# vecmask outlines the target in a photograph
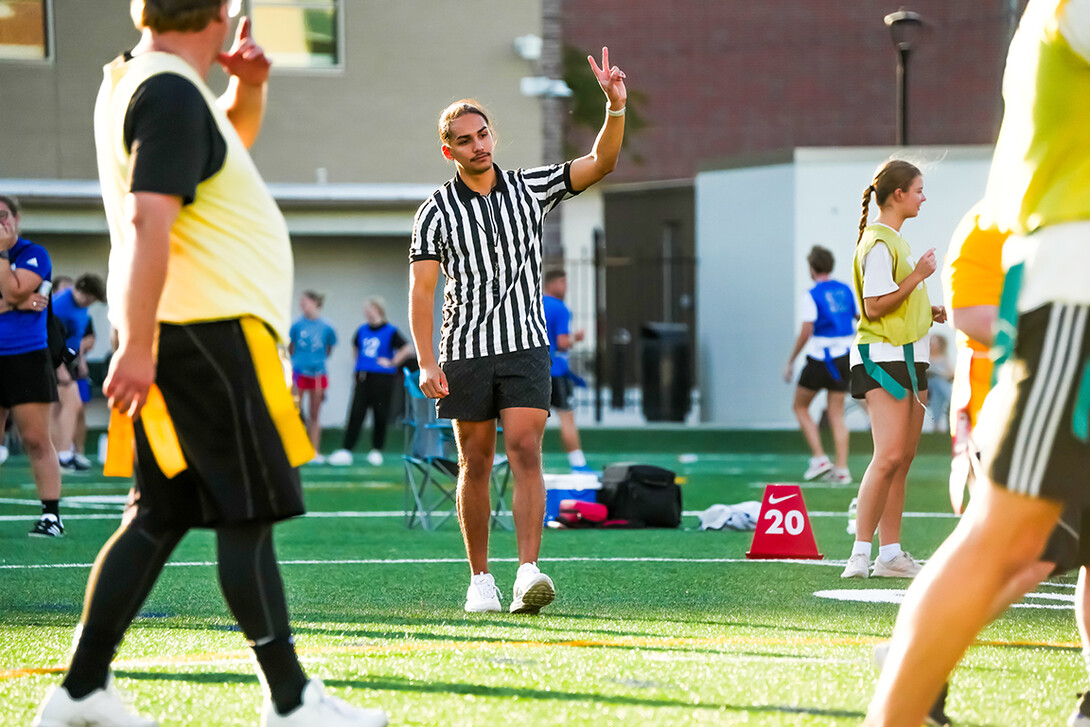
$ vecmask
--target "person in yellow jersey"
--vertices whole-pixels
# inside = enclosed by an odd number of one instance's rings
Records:
[[[982,452],[982,471],[964,518],[910,587],[899,614],[885,665],[864,724],[919,726],[948,675],[979,631],[994,615],[996,598],[1040,557],[1065,508],[1083,520],[1090,491],[1090,339],[1085,328],[1090,311],[1090,141],[1084,122],[1090,114],[1090,0],[1030,0],[1009,51],[1003,85],[1005,111],[985,194],[985,205],[994,213],[996,229],[1012,234],[1003,247],[1003,265],[1007,269],[994,340],[997,357],[997,383],[986,399],[973,435]],[[1079,629],[1085,632],[1084,608],[1078,608]],[[1085,724],[1078,712],[1069,724]]]
[[[108,288],[118,344],[104,388],[112,411],[106,474],[130,474],[135,466],[135,481],[123,524],[102,549],[92,570],[72,661],[61,685],[50,690],[34,722],[38,727],[155,725],[157,721],[132,714],[113,689],[109,668],[118,645],[176,545],[191,528],[211,528],[216,534],[220,585],[228,605],[251,645],[267,694],[260,721],[265,727],[350,727],[386,725],[381,710],[357,710],[325,694],[321,682],[306,677],[294,649],[284,591],[273,546],[272,523],[304,512],[298,466],[314,456],[288,387],[278,349],[287,339],[294,262],[286,224],[247,151],[261,128],[270,62],[251,36],[249,19],[243,18],[230,51],[221,52],[241,3],[237,0],[133,0],[132,17],[143,35],[137,46],[105,67],[94,118],[100,182],[111,239]],[[203,80],[217,61],[231,77],[225,95],[217,99]]]
[[[863,208],[853,266],[853,282],[861,317],[851,355],[851,396],[865,400],[870,414],[874,453],[859,485],[856,538],[841,578],[914,577],[920,566],[899,544],[907,476],[919,442],[927,399],[928,334],[933,321],[945,322],[945,309],[930,304],[924,281],[936,271],[935,251],[931,248],[916,261],[900,230],[906,220],[916,217],[925,199],[921,171],[904,160],[892,160],[881,166],[863,196]],[[868,224],[869,203],[872,193],[880,210],[874,223]],[[877,531],[880,539],[879,553],[871,569],[872,539]]]

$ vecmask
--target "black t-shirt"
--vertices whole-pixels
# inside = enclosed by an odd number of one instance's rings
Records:
[[[129,192],[150,192],[181,197],[186,206],[194,201],[198,184],[208,179],[222,168],[226,157],[226,143],[202,94],[188,79],[173,73],[161,73],[150,78],[141,84],[131,98],[124,122],[124,142],[131,155]]]

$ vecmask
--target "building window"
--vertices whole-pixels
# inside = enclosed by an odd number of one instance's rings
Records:
[[[274,67],[285,68],[317,69],[339,67],[342,63],[340,26],[342,0],[251,0],[250,6],[255,36],[274,62]]]
[[[47,0],[0,0],[0,60],[47,60],[49,56],[47,25]]]

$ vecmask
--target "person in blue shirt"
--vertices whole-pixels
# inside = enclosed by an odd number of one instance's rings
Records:
[[[88,309],[94,302],[106,302],[106,285],[100,276],[88,273],[79,277],[72,287],[55,294],[52,303],[54,317],[61,323],[65,331],[65,346],[76,355],[70,363],[60,365],[56,368],[59,404],[54,408],[52,436],[61,468],[70,471],[83,471],[90,468],[90,463],[85,457],[76,455],[75,433],[84,402],[78,382],[87,378],[87,368],[85,358],[85,340],[90,321]]]
[[[42,503],[42,515],[29,534],[35,537],[60,537],[64,531],[59,512],[61,477],[56,452],[50,438],[50,414],[52,405],[58,398],[54,368],[48,345],[48,298],[41,293],[43,283],[51,284],[52,265],[49,256],[44,248],[19,236],[20,208],[14,197],[0,195],[0,328],[0,433],[4,430],[9,411],[19,431],[23,446],[29,458],[37,490]]]
[[[302,400],[304,395],[308,397],[307,414],[307,431],[315,451],[319,453],[321,431],[320,410],[328,389],[327,361],[337,340],[335,329],[328,320],[320,316],[325,296],[312,290],[306,290],[301,296],[300,305],[303,315],[292,324],[289,333],[289,349],[293,372],[293,386],[302,410]],[[322,463],[323,457],[317,453],[311,462]]]
[[[397,328],[388,322],[382,298],[372,297],[364,305],[366,323],[357,330],[353,339],[353,345],[356,356],[354,391],[342,448],[330,455],[328,462],[333,465],[344,466],[352,463],[352,451],[358,440],[367,411],[372,410],[372,448],[367,457],[369,463],[376,467],[383,462],[382,451],[384,444],[391,397],[398,379],[397,374],[402,364],[413,356],[414,350]]]
[[[592,472],[583,453],[574,414],[574,389],[579,380],[570,369],[568,353],[573,344],[583,340],[585,331],[579,330],[574,332],[570,330],[571,313],[564,302],[567,289],[566,273],[562,270],[554,270],[546,273],[543,282],[543,301],[550,353],[552,363],[550,371],[552,382],[551,407],[556,410],[560,423],[562,445],[567,453],[572,472]]]
[[[811,278],[815,284],[803,298],[803,322],[784,372],[784,381],[791,382],[796,356],[806,348],[806,362],[799,377],[794,398],[793,409],[812,455],[803,479],[812,480],[823,477],[839,484],[852,482],[847,463],[849,436],[844,417],[845,398],[850,382],[850,349],[854,339],[857,310],[853,291],[849,286],[830,277],[835,261],[831,250],[816,244],[807,256]],[[836,462],[832,463],[824,452],[818,428],[810,413],[810,405],[822,389],[827,391],[826,411],[833,434]]]

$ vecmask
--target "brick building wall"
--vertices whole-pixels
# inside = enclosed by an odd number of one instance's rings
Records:
[[[600,54],[601,45],[609,45],[612,60],[628,73],[630,89],[646,96],[639,109],[649,125],[631,137],[628,153],[610,182],[692,178],[701,164],[732,156],[805,146],[882,145],[896,143],[896,53],[882,18],[899,7],[898,1],[852,0],[673,0],[568,0],[563,3],[565,42],[583,53]],[[908,133],[911,145],[993,143],[1001,116],[1000,81],[1013,8],[1020,13],[1025,0],[914,0],[903,7],[920,13],[927,28],[910,61]],[[588,149],[594,133],[591,129],[567,128],[568,143]]]

